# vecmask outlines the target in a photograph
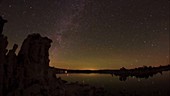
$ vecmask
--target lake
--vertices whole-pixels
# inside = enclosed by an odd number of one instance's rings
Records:
[[[128,77],[126,81],[120,81],[118,76],[113,75],[113,76],[110,74],[57,74],[57,77],[61,77],[62,79],[70,82],[74,82],[78,81],[78,82],[86,84],[90,84],[90,85],[98,87],[102,87],[106,90],[112,94],[116,96],[170,96],[170,71],[166,71],[161,74],[159,73],[155,75],[154,76],[147,79],[144,78]]]

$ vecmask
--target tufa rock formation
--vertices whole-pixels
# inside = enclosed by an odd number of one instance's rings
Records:
[[[14,44],[13,49],[9,50],[9,52],[8,53],[6,48],[8,44],[7,37],[5,37],[2,33],[4,25],[4,24],[8,21],[1,18],[3,17],[0,17],[0,77],[1,75],[0,82],[0,96],[35,96],[32,94],[38,94],[41,96],[47,96],[44,94],[48,94],[49,88],[50,90],[48,82],[50,81],[49,78],[48,74],[49,68],[49,52],[48,52],[51,45],[52,40],[51,40],[46,37],[42,37],[38,34],[33,34],[28,36],[24,41],[19,52],[18,57],[15,53],[15,52],[18,47],[18,45]]]
[[[25,74],[21,74],[25,80],[45,80],[47,78],[49,65],[49,61],[50,61],[48,57],[49,57],[49,55],[48,51],[51,45],[52,40],[51,40],[46,37],[42,37],[38,34],[31,34],[33,35],[29,35],[24,41],[20,51],[19,50],[18,59],[18,65],[21,69],[22,67],[24,71],[23,73]],[[29,81],[31,82],[33,81]],[[29,86],[29,83],[28,84]]]
[[[7,54],[5,59],[6,61],[4,64],[4,74],[3,79],[4,77],[4,81],[3,84],[4,82],[3,88],[4,88],[3,92],[5,93],[15,88],[12,88],[15,86],[16,82],[16,77],[17,63],[17,57],[15,53],[15,52],[18,47],[18,45],[14,44],[13,49],[9,50],[9,52]]]
[[[0,34],[2,34],[3,28],[5,23],[7,23],[7,20],[3,19],[0,15]]]
[[[104,96],[105,92],[102,88],[98,88],[92,87],[91,86],[77,83],[69,83],[56,77],[55,71],[53,68],[49,67],[49,52],[48,52],[51,45],[52,41],[46,37],[41,37],[40,34],[33,34],[28,36],[24,41],[18,54],[17,56],[15,52],[19,45],[15,44],[14,44],[13,48],[7,52],[6,48],[8,44],[7,37],[6,37],[2,34],[3,26],[8,21],[1,18],[3,17],[0,17],[0,78],[0,96]],[[111,95],[107,95],[105,96],[109,96]]]
[[[8,44],[7,37],[2,34],[4,24],[8,21],[3,19],[2,18],[0,15],[0,96],[4,96],[2,95],[3,93],[3,81],[4,77],[3,79],[4,75],[4,63],[6,62],[5,58],[7,51],[7,49],[6,48]]]

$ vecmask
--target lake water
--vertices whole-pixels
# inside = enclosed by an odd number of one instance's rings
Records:
[[[148,78],[149,79],[142,78],[128,77],[126,81],[121,81],[120,82],[119,77],[113,75],[113,76],[109,74],[57,74],[57,77],[61,77],[64,80],[71,82],[75,82],[77,81],[81,83],[89,84],[93,86],[102,87],[109,92],[116,96],[170,96],[170,71],[166,72],[163,72],[163,74],[157,74],[152,77]]]

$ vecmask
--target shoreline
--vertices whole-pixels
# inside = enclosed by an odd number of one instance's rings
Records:
[[[62,69],[51,67],[49,68],[53,69],[53,71],[57,74],[82,74],[80,73],[87,74],[93,74],[91,73],[100,74],[112,74],[110,75],[114,76],[112,75],[119,76],[119,80],[122,81],[126,81],[128,77],[144,78],[146,78],[146,79],[150,77],[152,77],[157,74],[159,73],[162,74],[162,72],[166,71],[170,71],[170,66],[168,63],[168,65],[156,67],[154,67],[148,66],[150,67],[145,66],[132,69],[127,69],[123,67],[119,69],[115,70],[106,70],[108,69],[102,70],[82,70]]]

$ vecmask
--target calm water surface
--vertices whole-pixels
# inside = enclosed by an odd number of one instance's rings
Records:
[[[129,78],[125,81],[121,81],[120,82],[119,77],[113,75],[113,76],[109,74],[57,74],[57,76],[62,78],[62,79],[70,82],[74,82],[79,81],[77,82],[93,85],[91,86],[103,87],[109,92],[110,92],[116,96],[170,96],[170,71],[166,72],[163,72],[163,74],[157,74],[152,77],[151,77],[147,79],[143,78],[127,77]]]

